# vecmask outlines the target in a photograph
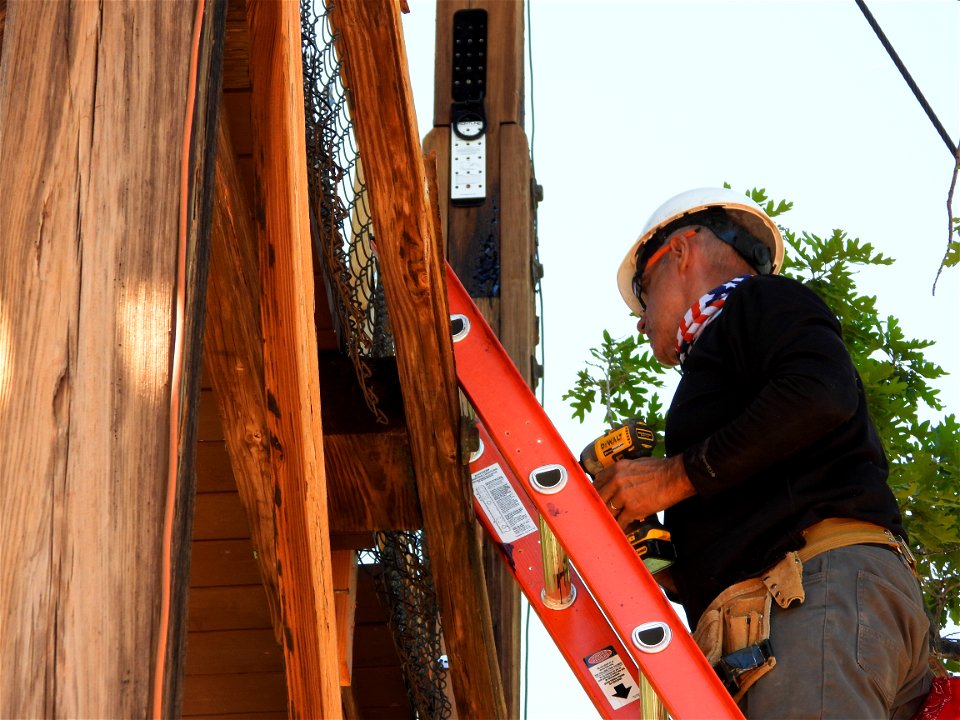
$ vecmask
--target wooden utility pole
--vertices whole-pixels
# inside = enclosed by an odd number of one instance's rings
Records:
[[[0,717],[133,717],[178,715],[194,475],[193,464],[210,213],[212,153],[219,93],[225,2],[171,4],[120,0],[108,3],[0,2],[3,48],[0,75],[0,299],[0,513],[0,624]]]
[[[434,128],[424,141],[424,147],[438,154],[440,206],[450,263],[483,312],[530,387],[536,383],[534,353],[538,340],[534,295],[534,266],[535,246],[533,222],[532,172],[527,139],[523,127],[524,101],[524,0],[440,0],[437,5]],[[484,565],[509,716],[519,717],[520,594],[493,543],[485,542]],[[485,153],[482,197],[451,199],[455,195],[472,194],[451,188],[451,151],[476,155],[450,127],[458,118],[468,122],[476,116],[478,103],[485,121],[484,136]],[[455,186],[475,176],[476,170],[466,163],[467,173],[452,182]]]

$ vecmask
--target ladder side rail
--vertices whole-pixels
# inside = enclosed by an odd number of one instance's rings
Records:
[[[562,609],[554,609],[545,604],[541,595],[544,584],[544,569],[540,549],[540,534],[536,527],[537,510],[482,423],[478,423],[482,452],[474,456],[470,464],[471,474],[496,475],[500,470],[513,489],[527,514],[530,522],[518,521],[515,525],[535,528],[519,537],[514,536],[520,533],[499,528],[489,516],[483,504],[475,497],[474,504],[479,520],[500,551],[501,557],[575,676],[602,717],[617,719],[637,718],[640,698],[638,672],[635,662],[605,617],[574,568],[570,568],[571,583],[576,593],[574,603]],[[611,678],[619,672],[618,658],[627,674],[620,688]],[[596,678],[587,663],[592,657],[598,667],[597,672],[607,678],[604,685]],[[600,658],[608,648],[609,656],[604,659]]]
[[[527,494],[561,542],[607,618],[674,718],[743,718],[739,710],[617,525],[573,456],[453,272],[447,267],[448,294],[451,316],[469,320],[469,331],[453,335],[457,374],[462,387],[513,472],[524,480],[551,464],[564,479],[561,486],[550,493],[531,491],[532,483],[524,483]],[[665,640],[652,646],[643,641],[656,627]]]

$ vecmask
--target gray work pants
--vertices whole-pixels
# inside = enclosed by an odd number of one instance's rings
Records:
[[[917,580],[894,552],[882,547],[857,545],[828,551],[806,562],[802,571],[806,602],[785,610],[773,603],[770,638],[777,665],[750,689],[739,705],[749,720],[825,718],[848,720],[909,719],[919,709],[930,687],[932,677],[928,665],[928,620],[924,612]]]

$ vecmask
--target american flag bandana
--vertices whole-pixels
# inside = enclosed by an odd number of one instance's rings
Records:
[[[678,358],[682,367],[693,345],[704,329],[720,315],[730,292],[751,275],[745,274],[734,278],[715,288],[704,295],[687,311],[678,328],[676,350]]]

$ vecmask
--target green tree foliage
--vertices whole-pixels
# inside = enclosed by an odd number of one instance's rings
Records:
[[[859,293],[854,276],[859,267],[891,265],[894,261],[875,251],[872,246],[837,229],[825,238],[808,232],[797,233],[781,226],[787,247],[783,274],[803,282],[824,300],[840,320],[844,341],[862,378],[870,410],[891,465],[890,482],[903,513],[929,608],[938,627],[949,621],[960,624],[960,427],[954,415],[946,413],[932,382],[945,372],[922,354],[934,342],[908,338],[896,316],[881,317],[875,297]],[[646,338],[638,335],[616,340],[605,330],[600,346],[590,350],[591,359],[578,374],[575,386],[565,396],[581,423],[593,408],[606,408],[607,421],[640,416],[662,432],[664,408],[659,393],[667,373],[676,372],[659,365],[645,348]],[[773,218],[791,210],[792,202],[770,200],[762,188],[747,192]],[[949,663],[952,670],[960,670],[959,663]],[[921,415],[940,418],[921,420]]]

